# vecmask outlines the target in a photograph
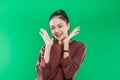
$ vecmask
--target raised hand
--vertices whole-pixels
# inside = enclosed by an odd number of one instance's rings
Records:
[[[79,33],[80,29],[80,26],[76,27],[69,35],[69,36],[64,39],[64,44],[67,43],[69,43],[70,39]]]
[[[46,30],[42,28],[41,28],[39,33],[42,37],[45,43],[45,45],[50,46],[52,46],[53,42],[53,38],[51,39],[48,34]]]

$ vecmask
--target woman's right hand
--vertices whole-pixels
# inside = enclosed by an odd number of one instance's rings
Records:
[[[52,46],[53,42],[53,38],[51,39],[48,34],[46,30],[42,28],[41,28],[39,33],[42,37],[44,41],[46,46]]]

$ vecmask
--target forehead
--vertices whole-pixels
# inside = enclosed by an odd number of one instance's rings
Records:
[[[50,21],[50,23],[49,21],[50,26],[55,26],[61,24],[65,24],[66,22],[62,19],[58,17],[53,17]]]

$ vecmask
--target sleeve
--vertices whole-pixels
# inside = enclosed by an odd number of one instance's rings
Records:
[[[62,59],[60,63],[62,67],[64,74],[65,78],[68,79],[72,78],[75,74],[77,70],[78,70],[80,65],[82,62],[84,58],[86,46],[83,44],[78,48],[79,49],[74,52],[75,55],[73,57],[69,56],[64,59]]]
[[[50,61],[49,63],[45,63],[44,57],[43,56],[45,51],[45,47],[43,47],[40,52],[38,60],[36,65],[36,69],[38,74],[38,78],[35,80],[47,80],[50,74],[51,66]]]

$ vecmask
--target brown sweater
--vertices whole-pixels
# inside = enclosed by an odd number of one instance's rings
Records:
[[[70,52],[69,53],[70,55],[66,58],[64,60],[63,55],[63,45],[61,45],[56,43],[55,42],[52,46],[50,54],[50,59],[49,63],[45,63],[43,56],[44,56],[45,48],[45,47],[42,48],[40,52],[40,53],[36,67],[38,75],[38,78],[35,80],[73,80],[73,78],[76,72],[79,68],[81,63],[82,63],[85,53],[86,46],[82,42],[72,41],[69,45]]]

